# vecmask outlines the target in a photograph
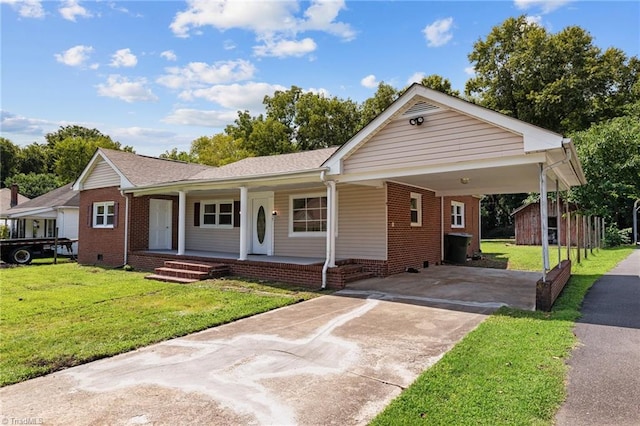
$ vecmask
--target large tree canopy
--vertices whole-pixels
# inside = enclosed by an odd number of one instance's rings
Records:
[[[469,57],[477,75],[466,83],[466,94],[483,106],[560,133],[587,129],[591,123],[622,115],[624,105],[637,99],[631,90],[640,73],[640,63],[636,57],[628,58],[620,49],[610,48],[604,52],[593,44],[592,36],[579,27],[568,27],[553,35],[539,25],[527,21],[526,17],[510,18],[499,26],[494,27],[486,39],[477,41]]]

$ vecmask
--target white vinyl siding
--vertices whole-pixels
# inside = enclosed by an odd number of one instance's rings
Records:
[[[195,227],[193,219],[194,217],[194,203],[201,202],[201,198],[187,198],[186,211],[186,235],[185,248],[188,250],[195,250],[230,253],[239,253],[239,247],[240,229],[239,227],[223,229],[217,228]],[[219,201],[230,201],[226,198]]]
[[[524,144],[521,136],[454,111],[442,111],[426,115],[422,126],[411,126],[406,118],[391,122],[370,140],[358,149],[349,157],[344,160],[344,173],[355,173],[370,172],[392,168],[403,168],[500,157],[523,154]]]
[[[84,190],[116,186],[120,186],[121,181],[119,175],[103,160],[95,162],[97,163],[83,184],[83,190]]]

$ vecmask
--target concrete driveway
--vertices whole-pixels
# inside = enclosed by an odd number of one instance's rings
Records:
[[[482,312],[488,308],[497,308],[505,306],[526,310],[535,310],[536,294],[536,283],[541,277],[541,273],[476,267],[441,265],[422,269],[417,273],[405,273],[393,275],[383,278],[374,278],[355,282],[347,285],[347,289],[340,293],[344,295],[363,296],[375,295],[379,298],[386,300],[406,301],[451,309]]]
[[[461,309],[444,309],[411,302],[410,296],[404,303],[395,301],[378,291],[367,293],[364,289],[357,293],[325,296],[111,358],[98,361],[0,389],[2,424],[33,422],[62,425],[223,424],[315,425],[322,424],[358,425],[367,423],[420,374],[484,319],[494,306],[477,305],[472,313]],[[405,274],[414,278],[421,274]]]

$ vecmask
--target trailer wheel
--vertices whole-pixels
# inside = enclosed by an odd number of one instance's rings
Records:
[[[29,264],[32,260],[33,256],[32,253],[28,247],[21,247],[16,249],[11,253],[10,260],[14,263],[24,265]]]

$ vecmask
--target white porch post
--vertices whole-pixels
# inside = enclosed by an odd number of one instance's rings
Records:
[[[328,209],[327,218],[327,254],[329,262],[327,267],[335,267],[335,233],[336,203],[336,186],[335,181],[327,181],[327,211]]]
[[[556,222],[556,235],[558,251],[558,265],[562,264],[561,263],[561,252],[562,250],[561,233],[562,224],[561,215],[560,197],[559,190],[559,182],[557,178],[556,180]]]
[[[571,243],[572,245],[571,238],[571,213],[569,207],[569,203],[567,202],[565,206],[566,218],[566,228],[565,235],[567,250],[567,260],[571,260]]]
[[[548,230],[548,204],[547,193],[546,172],[542,164],[540,164],[540,209],[541,231],[542,254],[543,266],[543,281],[546,281],[546,274],[549,269],[549,253]]]
[[[185,255],[186,227],[186,191],[178,191],[178,198],[178,250],[177,255]]]
[[[248,253],[248,220],[249,216],[248,197],[248,191],[247,187],[242,186],[244,187],[240,187],[240,238],[239,247],[240,251],[238,260],[246,260]]]

